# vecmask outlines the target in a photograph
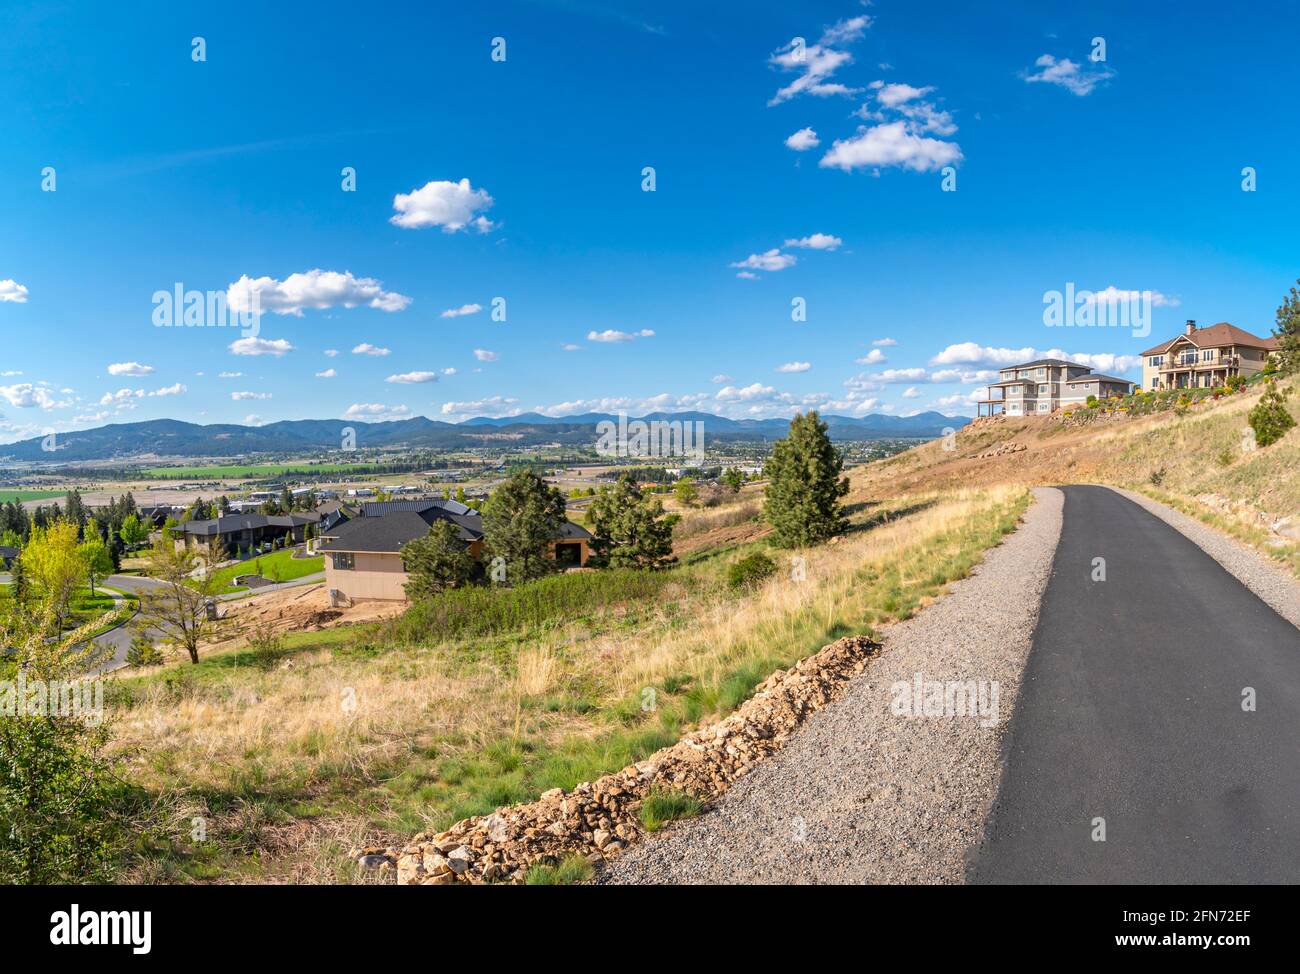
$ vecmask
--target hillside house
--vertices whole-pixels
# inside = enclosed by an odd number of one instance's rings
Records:
[[[1224,384],[1233,375],[1249,376],[1262,371],[1270,356],[1278,351],[1279,343],[1276,337],[1261,338],[1226,322],[1221,322],[1205,328],[1198,328],[1194,320],[1188,320],[1182,334],[1143,352],[1143,388],[1149,390],[1195,387],[1211,387]]]
[[[1102,399],[1115,395],[1126,395],[1132,391],[1134,384],[1130,380],[1094,373],[1090,367],[1059,359],[1041,359],[1000,369],[998,382],[988,385],[987,398],[977,401],[977,415],[995,415],[1018,416],[1048,415],[1060,409],[1083,405],[1090,395]]]

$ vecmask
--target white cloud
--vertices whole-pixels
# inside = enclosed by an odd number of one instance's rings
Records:
[[[440,317],[445,318],[453,318],[477,313],[482,310],[482,306],[476,303],[462,305],[458,308],[448,309],[441,312]]]
[[[269,340],[256,337],[245,337],[231,343],[228,349],[232,354],[246,356],[257,356],[268,355],[276,357],[280,357],[293,350],[294,346],[284,339]]]
[[[882,347],[892,347],[898,344],[896,340],[887,337],[885,338],[877,339],[872,341],[872,345]]]
[[[727,385],[716,393],[715,398],[719,401],[746,402],[771,399],[777,395],[777,391],[774,387],[755,382],[748,386],[739,388]]]
[[[1086,303],[1111,305],[1123,303],[1134,302],[1141,300],[1144,294],[1149,294],[1152,307],[1176,307],[1180,305],[1180,300],[1175,297],[1169,297],[1158,291],[1121,290],[1114,285],[1110,285],[1103,290],[1091,293],[1086,299]]]
[[[357,403],[349,406],[341,418],[347,420],[353,420],[365,422],[383,422],[410,418],[411,414],[410,408],[404,405],[397,405],[391,406],[379,403]]]
[[[866,30],[871,24],[871,18],[866,15],[860,15],[855,17],[841,20],[825,30],[820,40],[821,44],[828,46],[855,42],[861,38]]]
[[[780,365],[775,371],[779,373],[800,373],[809,371],[811,368],[811,363],[807,362],[794,361]]]
[[[821,144],[816,133],[811,127],[806,127],[795,132],[786,139],[784,144],[793,150],[799,152],[807,151]]]
[[[458,371],[455,367],[448,367],[441,369],[441,374],[448,376],[456,375]]]
[[[410,372],[391,375],[387,377],[385,381],[389,383],[402,384],[421,384],[439,381],[437,373],[429,371],[414,371]]]
[[[46,388],[39,384],[25,383],[14,384],[16,385],[0,386],[0,397],[6,400],[12,406],[20,408],[28,408],[39,407],[45,409],[56,408],[62,405],[56,401]]]
[[[227,304],[232,311],[248,312],[253,310],[254,294],[258,295],[260,309],[282,315],[302,316],[304,309],[319,310],[338,306],[349,308],[364,306],[388,312],[402,311],[411,303],[412,298],[393,292],[384,291],[379,280],[371,278],[357,278],[351,272],[313,270],[292,274],[282,282],[268,276],[253,279],[245,275],[227,287]]]
[[[855,364],[862,365],[871,365],[884,363],[887,359],[884,353],[878,348],[874,348],[866,355],[858,358],[854,360]]]
[[[751,254],[742,261],[732,262],[729,266],[733,268],[740,268],[748,270],[761,270],[771,272],[779,271],[792,266],[797,262],[797,258],[793,255],[781,253],[779,248],[773,248],[761,254]]]
[[[265,425],[266,421],[260,416],[256,414],[247,414],[243,420],[243,425],[255,427],[259,427]]]
[[[315,373],[315,377],[320,378],[333,378],[337,376],[336,369],[330,368],[323,371]]]
[[[324,355],[331,358],[336,357],[340,354],[338,349],[331,348],[324,351]]]
[[[243,377],[244,373],[236,371],[223,371],[219,373],[218,378],[227,379]]]
[[[478,213],[492,207],[494,200],[484,189],[472,189],[469,178],[462,178],[459,182],[445,181],[431,181],[408,194],[396,194],[392,204],[397,214],[389,219],[394,225],[405,228],[421,228],[439,226],[446,232],[456,232],[470,225],[483,234],[493,229],[494,224]]]
[[[98,402],[102,406],[115,405],[121,408],[133,408],[135,404],[133,400],[151,397],[165,397],[179,395],[187,391],[187,387],[179,382],[171,386],[165,387],[149,392],[142,389],[132,390],[128,388],[123,388],[114,393],[105,393]]]
[[[608,329],[598,332],[593,330],[588,333],[587,337],[588,341],[603,343],[617,343],[630,342],[641,337],[653,337],[656,333],[650,329],[644,329],[634,332],[626,332],[614,329]]]
[[[919,398],[922,394],[914,387],[909,387],[902,392],[902,398],[908,399],[915,398]]]
[[[480,415],[497,417],[517,414],[521,410],[517,408],[519,400],[513,397],[491,396],[479,400],[446,402],[439,408],[442,415],[471,417]]]
[[[561,346],[562,350],[569,352],[580,350],[581,346],[575,343],[566,343]]]
[[[114,376],[126,376],[137,377],[149,375],[155,372],[154,367],[133,362],[115,363],[107,366],[107,373]]]
[[[235,391],[230,394],[232,401],[268,400],[272,398],[273,394],[268,392]]]
[[[730,383],[733,378],[729,375],[720,373],[713,376],[711,380],[712,384],[723,384]]]
[[[1032,347],[1014,348],[982,346],[972,341],[948,346],[931,360],[932,364],[940,365],[967,364],[980,364],[1005,367],[1045,358],[1057,358],[1084,365],[1102,372],[1128,371],[1141,365],[1141,356],[1106,353],[1069,353],[1057,348],[1044,350]]]
[[[830,251],[834,251],[843,244],[843,240],[836,236],[820,233],[815,233],[807,237],[784,240],[784,247]]]
[[[390,355],[390,349],[384,347],[376,346],[367,342],[363,342],[354,347],[351,351],[354,354],[365,355],[373,357],[384,357]]]
[[[1099,85],[1114,76],[1114,72],[1104,65],[1096,64],[1090,67],[1078,64],[1067,58],[1058,60],[1050,54],[1044,54],[1035,60],[1035,66],[1040,69],[1035,73],[1023,72],[1022,76],[1027,83],[1046,83],[1060,86],[1080,97],[1088,95]]]
[[[12,279],[0,280],[0,303],[26,303],[28,296],[28,288]]]
[[[485,362],[490,362],[497,361],[499,357],[498,353],[489,350],[481,349],[474,349],[473,354],[478,361]]]
[[[905,103],[920,98],[934,90],[933,85],[919,88],[903,83],[886,83],[882,81],[878,81],[869,86],[876,90],[876,97],[880,104],[887,108],[895,108]]]
[[[859,168],[879,168],[895,166],[919,172],[931,171],[959,161],[963,158],[959,145],[912,133],[904,120],[868,127],[860,127],[856,135],[844,140],[836,140],[832,148],[819,162],[820,167],[840,169],[847,172]]]
[[[11,377],[20,376],[24,374],[21,370],[8,370],[0,372],[0,377]]]
[[[736,274],[736,278],[747,280],[759,280],[760,276],[744,269]]]

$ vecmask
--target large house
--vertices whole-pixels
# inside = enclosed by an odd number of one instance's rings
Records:
[[[305,541],[308,526],[315,526],[322,518],[316,512],[282,515],[246,514],[231,514],[208,520],[189,521],[179,527],[176,541],[177,547],[204,548],[215,543],[220,544],[229,556],[238,558],[251,556],[267,545],[280,541],[296,544]]]
[[[1059,359],[1041,359],[1000,369],[998,382],[989,384],[987,398],[977,401],[977,415],[999,415],[1016,416],[1047,415],[1059,409],[1082,405],[1091,395],[1100,399],[1115,395],[1125,395],[1132,391],[1133,383],[1128,380],[1095,373],[1087,366]]]
[[[1198,328],[1194,320],[1188,320],[1183,334],[1143,352],[1143,388],[1150,390],[1195,387],[1210,387],[1223,384],[1233,375],[1249,376],[1262,371],[1270,355],[1278,350],[1279,343],[1276,337],[1260,338],[1224,321],[1205,328]]]
[[[333,603],[363,599],[406,600],[405,585],[409,577],[402,559],[401,549],[411,541],[426,536],[435,521],[446,520],[457,526],[459,537],[475,557],[482,555],[484,534],[482,516],[478,511],[452,500],[433,500],[426,499],[363,503],[360,516],[323,533],[318,550],[325,555],[326,583]],[[587,564],[591,534],[578,525],[565,521],[553,542],[552,555],[563,567],[579,567]]]

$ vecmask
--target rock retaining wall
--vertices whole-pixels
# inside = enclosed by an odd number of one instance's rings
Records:
[[[556,862],[577,853],[597,865],[642,837],[639,808],[651,790],[685,792],[705,802],[717,797],[761,760],[780,748],[786,739],[817,710],[841,696],[849,682],[881,648],[866,637],[841,638],[786,670],[775,671],[736,712],[722,721],[695,732],[637,764],[565,792],[557,788],[543,794],[538,801],[463,820],[437,835],[419,834],[402,850],[387,850],[385,858],[395,861],[399,885],[501,882],[522,882],[531,865]]]

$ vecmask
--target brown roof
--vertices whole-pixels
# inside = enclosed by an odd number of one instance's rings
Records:
[[[1199,328],[1190,335],[1181,334],[1157,346],[1142,352],[1143,356],[1160,354],[1168,350],[1171,345],[1180,338],[1186,338],[1198,348],[1207,348],[1236,345],[1273,350],[1279,347],[1278,340],[1273,337],[1261,338],[1229,323],[1221,322],[1208,327]]]

